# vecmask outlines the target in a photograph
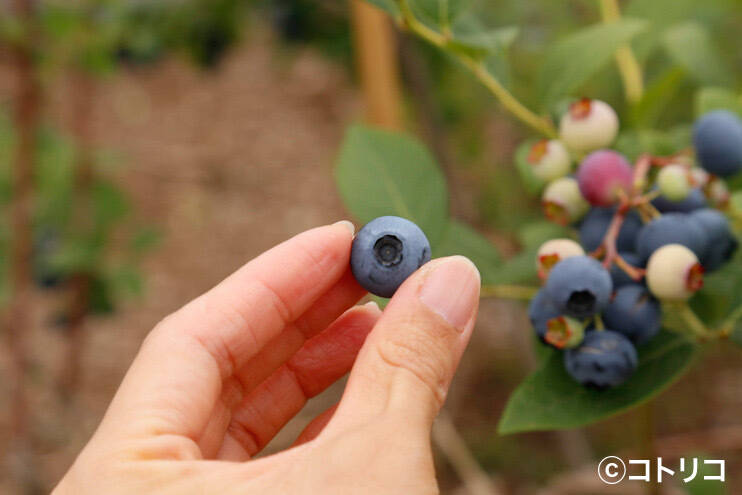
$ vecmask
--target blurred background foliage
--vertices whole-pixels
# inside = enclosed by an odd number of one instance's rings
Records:
[[[0,78],[12,79],[17,53],[24,53],[32,59],[41,108],[32,130],[35,137],[32,275],[39,289],[71,292],[69,280],[87,279],[84,317],[105,314],[115,318],[162,295],[149,293],[146,259],[161,250],[176,258],[183,245],[167,248],[168,236],[178,238],[170,226],[161,226],[140,208],[141,196],[126,184],[128,143],[125,138],[102,146],[87,137],[84,122],[63,125],[46,111],[47,96],[71,76],[71,96],[94,87],[96,100],[110,98],[112,80],[163,72],[173,87],[192,76],[219,79],[231,54],[253,43],[266,43],[271,65],[288,65],[308,50],[318,53],[352,80],[356,77],[350,3],[342,0],[143,0],[39,1],[31,22],[13,14],[13,0],[0,0]],[[514,120],[468,72],[444,53],[403,33],[397,35],[404,91],[403,108],[406,127],[424,138],[448,183],[453,246],[442,241],[440,253],[453,252],[465,240],[484,266],[500,268],[500,280],[515,283],[533,275],[532,253],[545,239],[561,235],[562,229],[544,222],[533,189],[515,166],[517,146],[533,133]],[[588,428],[589,439],[535,434],[497,438],[493,432],[507,395],[528,367],[521,354],[505,351],[495,343],[465,371],[466,388],[452,397],[454,417],[475,457],[507,493],[537,493],[540,485],[561,474],[578,478],[579,461],[614,453],[641,438],[650,413],[666,434],[715,426],[731,427],[739,382],[737,355],[725,348],[704,351],[713,356],[651,411],[640,411]],[[646,98],[631,108],[624,103],[621,80],[614,64],[606,64],[571,93],[603,99],[620,111],[623,127],[619,148],[633,156],[648,147],[665,154],[687,138],[688,125],[701,107],[738,105],[742,79],[742,51],[739,41],[742,6],[737,0],[632,0],[621,3],[624,16],[647,20],[650,24],[631,43],[645,69]],[[502,48],[487,64],[506,87],[531,108],[552,116],[560,114],[564,101],[544,102],[542,85],[549,52],[559,40],[601,19],[596,0],[474,0],[456,25],[462,33],[477,25],[503,29]],[[0,291],[3,307],[11,303],[12,289],[8,282],[14,233],[8,223],[14,195],[11,174],[19,129],[14,127],[14,100],[4,88],[0,100]],[[56,452],[54,467],[37,483],[21,482],[23,493],[43,492],[64,468],[85,438],[43,444],[41,455]],[[44,320],[63,330],[70,328],[70,303],[67,296],[43,307]],[[483,324],[501,323],[503,314],[522,327],[525,323],[519,305],[498,304],[489,316],[483,311]],[[700,407],[695,393],[712,381],[720,383],[722,400]],[[440,461],[442,486],[448,494],[462,489],[446,461]],[[270,191],[273,183],[287,183],[289,199],[298,185],[279,172],[259,183]],[[739,472],[741,443],[725,450],[729,472]],[[357,117],[333,119],[337,128],[328,147],[337,149],[344,126]],[[96,392],[98,412],[110,398],[111,388]],[[220,164],[231,159],[214,146],[208,158]],[[84,354],[77,339],[67,343],[77,360]],[[329,175],[331,156],[313,173]],[[223,105],[244,96],[235,91],[224,94]],[[166,72],[174,61],[188,65],[179,73]],[[474,229],[497,247],[496,251],[483,246]],[[328,97],[346,98],[336,86],[329,86]],[[9,405],[10,388],[0,392],[1,404]],[[726,284],[722,293],[740,292],[735,282]],[[245,68],[246,74],[267,68],[259,64]],[[716,296],[711,295],[702,306],[711,308]],[[194,283],[191,295],[208,287]],[[189,189],[182,202],[199,195]],[[8,478],[23,476],[8,467]],[[216,119],[220,108],[202,119]],[[82,183],[79,170],[91,171]],[[166,100],[169,95],[161,91],[154,97]],[[0,427],[13,428],[8,419]],[[102,326],[94,319],[88,326]]]

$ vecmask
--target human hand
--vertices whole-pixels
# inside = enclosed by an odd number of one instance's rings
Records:
[[[252,260],[214,288],[163,320],[147,337],[93,437],[53,493],[59,494],[172,493],[264,494],[435,493],[437,489],[430,444],[430,430],[471,333],[478,308],[480,280],[475,266],[463,257],[437,259],[423,266],[400,287],[383,313],[374,304],[352,307],[364,294],[348,270],[353,229],[351,223],[341,222],[304,232]],[[250,461],[308,401],[351,370],[342,401],[314,419],[288,451]]]

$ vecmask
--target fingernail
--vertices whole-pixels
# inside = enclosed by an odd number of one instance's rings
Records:
[[[337,222],[333,224],[333,226],[337,225],[341,225],[347,229],[348,229],[352,237],[353,234],[354,236],[355,231],[355,227],[353,223],[347,220],[343,220]]]
[[[376,301],[370,301],[366,303],[363,305],[370,308],[374,308],[380,310],[380,308]]]
[[[433,263],[425,277],[419,297],[423,303],[461,332],[471,319],[478,303],[480,287],[480,275],[474,264],[466,258],[461,256],[453,256]]]

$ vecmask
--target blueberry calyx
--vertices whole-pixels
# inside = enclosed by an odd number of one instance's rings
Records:
[[[403,259],[403,244],[396,236],[387,234],[380,237],[374,244],[374,254],[376,259],[382,266],[389,267],[399,264]]]

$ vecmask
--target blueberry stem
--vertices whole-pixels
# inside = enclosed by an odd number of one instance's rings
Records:
[[[730,313],[730,314],[724,321],[720,328],[718,333],[721,338],[725,338],[730,336],[734,329],[737,323],[742,317],[742,305],[740,305]]]
[[[692,309],[686,302],[681,302],[677,304],[677,310],[679,315],[694,334],[698,340],[708,340],[713,335]]]
[[[496,298],[522,300],[530,300],[535,296],[539,289],[536,287],[509,285],[485,285],[481,287],[480,296],[482,298]]]
[[[642,99],[644,88],[642,69],[629,44],[627,43],[617,49],[615,55],[616,62],[621,76],[627,101],[632,104],[636,104]],[[621,16],[617,0],[600,0],[600,9],[603,22],[607,24],[619,21]]]
[[[474,57],[450,49],[452,36],[449,29],[443,34],[437,32],[418,20],[415,16],[407,0],[396,0],[402,16],[401,25],[419,37],[433,45],[446,51],[452,56],[456,58],[476,76],[479,80],[500,102],[505,108],[520,120],[542,134],[550,138],[557,138],[557,132],[550,120],[538,115],[529,109],[522,103],[495,78],[482,61]]]

